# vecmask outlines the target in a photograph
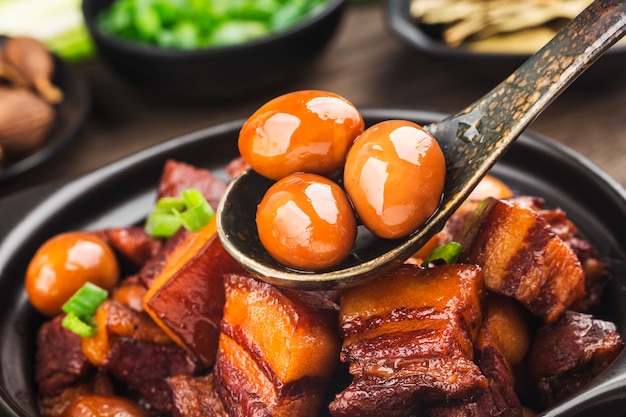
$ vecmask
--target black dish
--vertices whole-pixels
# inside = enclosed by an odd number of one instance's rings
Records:
[[[35,150],[19,156],[8,158],[0,165],[0,183],[34,168],[57,154],[74,139],[78,136],[89,114],[91,103],[89,88],[85,80],[66,62],[53,53],[55,71],[53,75],[53,81],[64,93],[64,100],[55,106],[56,116],[53,126],[43,144]],[[6,38],[0,34],[0,46]]]
[[[172,158],[209,168],[219,176],[227,178],[223,168],[237,153],[236,138],[243,119],[209,128],[171,140],[131,156],[63,185],[51,185],[10,197],[1,202],[0,249],[0,415],[13,417],[38,415],[33,379],[34,363],[34,341],[37,327],[44,319],[29,306],[24,292],[23,277],[30,258],[44,240],[59,232],[75,229],[94,229],[140,223],[154,202],[157,182],[166,159]],[[582,236],[590,241],[613,266],[615,277],[606,293],[603,308],[596,312],[598,316],[615,321],[622,335],[626,334],[626,224],[626,191],[584,158],[565,147],[531,132],[525,132],[492,171],[517,192],[542,196],[550,207],[558,206],[564,209],[579,228]],[[607,416],[617,415],[626,405],[626,354],[622,353],[613,365],[576,396],[541,415],[554,417],[584,416],[601,411]],[[418,111],[369,109],[362,112],[368,125],[377,121],[396,118],[411,120],[424,124],[444,118],[442,114]]]
[[[191,50],[177,50],[160,48],[118,39],[104,33],[97,27],[96,18],[98,13],[109,6],[114,0],[84,0],[82,6],[83,16],[101,59],[127,81],[134,85],[166,97],[189,99],[221,99],[239,96],[269,87],[286,81],[307,67],[331,40],[341,20],[347,0],[330,0],[324,10],[315,16],[307,18],[282,32],[239,45]]]
[[[487,81],[499,81],[503,79],[530,57],[531,53],[525,54],[521,53],[477,52],[463,46],[455,47],[448,46],[441,38],[441,28],[434,26],[421,25],[410,15],[410,5],[412,0],[386,0],[384,12],[385,23],[389,32],[402,43],[412,50],[439,58],[453,65],[462,65],[461,69]],[[626,45],[617,45],[612,48],[581,76],[581,79],[595,81],[606,80],[608,74],[614,76],[623,72],[623,67],[626,63]]]

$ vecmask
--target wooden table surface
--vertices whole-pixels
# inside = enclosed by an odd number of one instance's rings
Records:
[[[225,103],[178,103],[156,98],[152,94],[136,90],[113,73],[97,59],[74,65],[90,84],[94,107],[83,131],[62,153],[30,171],[0,185],[0,198],[50,181],[73,178],[140,150],[191,131],[248,116],[265,101],[281,93],[299,89],[325,89],[343,95],[359,107],[378,107],[442,111],[448,113],[458,111],[480,97],[499,81],[489,74],[467,69],[467,65],[419,53],[407,47],[391,35],[384,23],[382,2],[372,1],[362,4],[350,4],[336,36],[319,58],[304,74],[272,90]],[[565,144],[592,161],[622,185],[626,187],[626,77],[596,71],[595,76],[578,80],[532,123],[530,129]]]

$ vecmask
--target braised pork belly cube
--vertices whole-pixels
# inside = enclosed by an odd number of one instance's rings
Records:
[[[481,371],[489,381],[489,388],[486,392],[481,393],[470,399],[462,400],[453,400],[434,404],[426,408],[425,415],[432,417],[487,417],[500,415],[510,417],[519,417],[523,415],[522,406],[515,391],[514,367],[522,362],[529,348],[531,339],[531,332],[528,320],[529,313],[515,300],[492,293],[488,293],[485,316],[474,345],[477,363]]]
[[[223,274],[243,271],[242,267],[224,250],[216,233],[214,220],[198,231],[186,234],[169,253],[158,273],[154,277],[143,300],[144,309],[152,318],[175,342],[198,358],[208,367],[214,364],[217,349],[224,304],[224,293]]]
[[[98,309],[94,317],[98,332],[92,337],[82,339],[81,345],[82,351],[92,364],[104,370],[144,397],[145,401],[156,411],[169,411],[171,404],[170,392],[166,381],[167,377],[183,374],[196,375],[204,370],[198,360],[172,341],[163,330],[154,323],[147,314],[138,312],[116,300],[106,300]]]
[[[41,413],[43,417],[59,417],[75,397],[86,394],[109,394],[114,391],[107,375],[101,372],[87,360],[81,349],[81,338],[61,325],[63,316],[59,315],[43,324],[38,330],[36,342],[35,373],[35,378],[41,403]]]
[[[227,186],[226,182],[214,176],[211,172],[206,169],[194,166],[190,164],[170,159],[166,161],[158,186],[157,193],[157,198],[168,197],[178,197],[182,191],[190,188],[194,188],[201,192],[213,208],[216,208]]]
[[[491,346],[485,346],[477,361],[481,371],[489,381],[489,389],[468,400],[453,400],[432,404],[426,407],[423,412],[425,416],[432,417],[490,417],[494,416],[523,417],[523,409],[514,389],[514,382],[507,363],[499,351]]]
[[[585,290],[585,274],[579,259],[569,246],[553,232],[543,217],[534,210],[512,201],[500,201],[493,199],[486,199],[473,213],[461,241],[463,252],[461,258],[463,262],[477,264],[483,268],[485,285],[489,290],[518,300],[530,311],[548,323],[556,321],[569,307],[583,298]]]
[[[610,278],[611,274],[609,264],[601,260],[597,251],[589,242],[577,235],[578,230],[575,224],[570,220],[565,212],[561,208],[547,209],[543,208],[545,204],[543,199],[535,197],[525,197],[523,199],[525,204],[537,211],[546,221],[550,226],[551,230],[561,238],[572,250],[577,256],[583,268],[585,276],[585,296],[571,308],[577,311],[586,312],[600,304],[602,294]],[[521,198],[516,199],[521,202]]]
[[[545,406],[550,406],[576,392],[609,366],[623,348],[623,342],[617,331],[614,323],[598,319],[588,314],[571,311],[567,311],[556,323],[545,325],[538,330],[529,353],[528,364],[531,373],[537,381],[537,386],[541,399]]]
[[[142,267],[146,262],[157,254],[161,248],[162,241],[149,235],[143,227],[135,226],[129,227],[103,229],[95,232],[102,239],[123,259],[130,261],[134,267]]]
[[[225,410],[220,398],[215,387],[214,378],[213,374],[195,377],[184,375],[173,376],[167,379],[168,384],[172,393],[172,417],[229,417]]]
[[[253,278],[247,274],[230,274],[225,276],[226,300],[218,351],[214,372],[216,386],[226,409],[231,416],[315,416],[319,414],[330,380],[339,361],[340,341],[337,322],[338,306],[321,293],[282,290]]]
[[[157,188],[157,199],[165,197],[179,197],[182,191],[191,188],[196,189],[202,193],[212,207],[216,208],[227,184],[213,175],[210,171],[182,162],[170,159],[166,161]],[[169,255],[188,234],[187,230],[181,227],[172,237],[168,239],[159,252],[146,261],[138,275],[146,287],[150,287],[153,279],[163,268]]]
[[[340,324],[343,336],[341,359],[348,364],[353,380],[348,387],[337,395],[330,405],[332,416],[402,416],[419,415],[422,404],[470,397],[485,391],[488,386],[488,381],[473,361],[473,343],[483,319],[484,288],[481,269],[474,265],[448,265],[425,269],[407,264],[366,284],[345,290],[341,301]]]

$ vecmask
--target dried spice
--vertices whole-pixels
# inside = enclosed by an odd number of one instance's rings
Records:
[[[0,133],[0,147],[5,154],[26,152],[39,146],[45,138],[51,127],[54,119],[54,110],[50,104],[29,90],[24,89],[0,87]]]
[[[11,65],[23,74],[33,88],[47,101],[55,104],[60,102],[63,98],[63,94],[59,88],[52,84],[51,80],[54,68],[54,62],[50,53],[43,44],[35,39],[27,37],[14,37],[7,40],[2,49],[2,60]]]
[[[39,147],[47,136],[53,124],[55,117],[55,111],[54,106],[63,100],[63,92],[51,82],[54,70],[54,61],[51,54],[42,43],[35,39],[27,37],[13,37],[5,40],[0,46],[0,162],[7,158],[22,155]]]
[[[520,47],[530,49],[526,52],[534,52],[535,45],[541,46],[562,26],[573,18],[589,4],[590,0],[528,0],[511,2],[507,0],[412,0],[410,7],[410,13],[420,24],[429,25],[442,25],[442,39],[447,45],[455,47],[465,43],[472,44],[503,36],[516,35],[513,41],[518,43]],[[492,46],[498,46],[493,41]]]

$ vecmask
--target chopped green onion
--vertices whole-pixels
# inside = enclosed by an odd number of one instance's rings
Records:
[[[108,292],[91,282],[87,282],[78,290],[74,294],[61,308],[67,314],[62,321],[62,326],[82,337],[91,337],[97,331],[93,317],[101,303],[108,297]]]
[[[192,232],[196,231],[207,225],[214,215],[214,211],[201,192],[195,189],[188,189],[183,190],[180,197],[165,197],[158,200],[155,207],[146,220],[145,229],[151,236],[164,238],[171,237],[181,226]]]
[[[108,292],[100,287],[90,282],[86,282],[80,289],[76,291],[72,297],[62,306],[62,310],[67,313],[73,312],[79,316],[79,317],[90,316],[94,314],[99,306],[108,296]]]
[[[439,263],[442,262],[446,264],[453,264],[457,262],[460,256],[461,252],[461,245],[456,242],[450,242],[434,249],[423,262],[423,266],[427,266],[431,263],[435,262]]]
[[[146,231],[153,237],[162,238],[166,238],[170,237],[180,228],[181,224],[180,219],[170,213],[166,213],[152,212],[148,217],[145,226]]]
[[[150,44],[165,48],[188,49],[240,44],[284,30],[309,16],[319,13],[329,1],[327,0],[166,0],[114,0],[97,15],[97,24],[103,31],[114,36],[137,42]]]
[[[63,318],[61,323],[63,327],[71,331],[79,336],[87,338],[93,337],[97,333],[97,328],[94,323],[89,323],[85,321],[80,318],[74,313],[70,312]]]
[[[196,231],[207,225],[214,215],[214,211],[210,205],[199,191],[194,189],[183,190],[181,196],[187,208],[186,212],[176,212],[176,215],[180,220],[183,226],[190,231]]]

